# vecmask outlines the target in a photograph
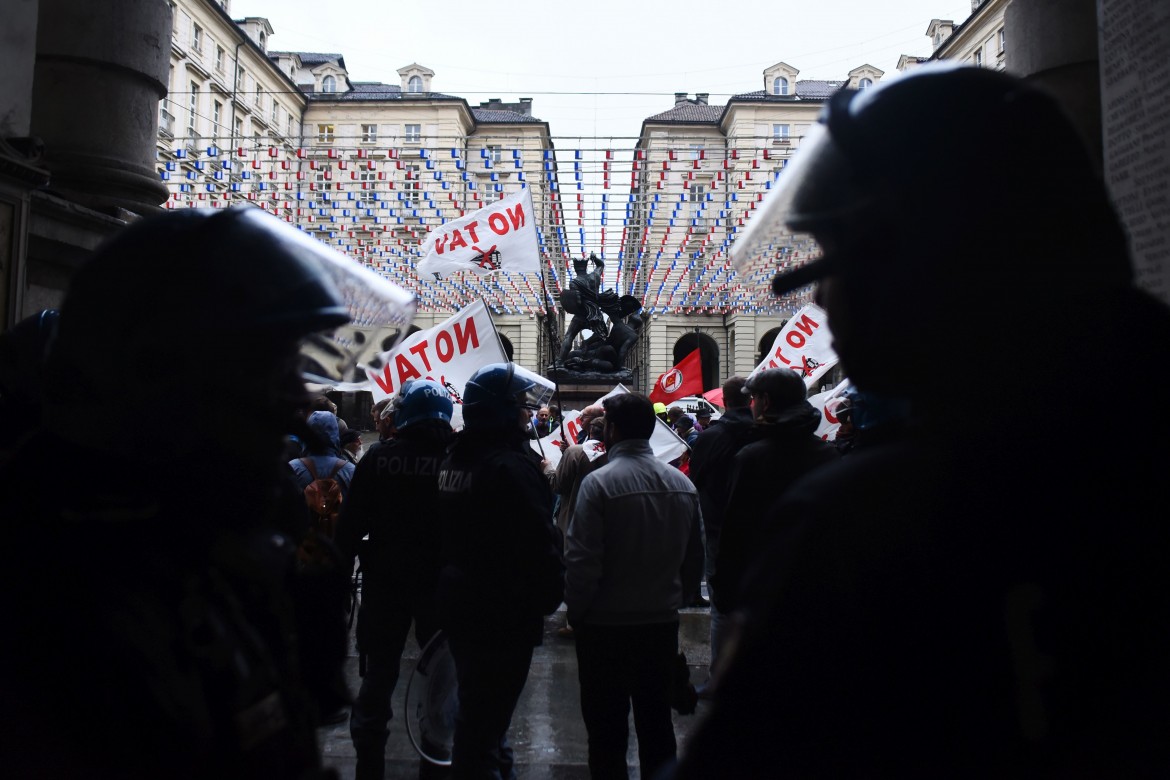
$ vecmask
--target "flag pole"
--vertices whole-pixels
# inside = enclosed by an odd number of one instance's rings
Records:
[[[560,344],[552,324],[552,314],[556,305],[548,306],[551,298],[548,292],[545,273],[546,265],[542,260],[540,267],[540,283],[542,294],[542,301],[546,311],[544,319],[550,347],[553,353],[553,366],[559,358]],[[559,425],[562,441],[565,440],[563,405],[559,390],[559,381],[554,378],[554,396],[559,412]]]

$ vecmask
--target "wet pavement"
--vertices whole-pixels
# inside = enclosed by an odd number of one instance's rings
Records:
[[[555,631],[565,623],[563,610],[545,619],[544,643],[535,649],[528,679],[515,712],[508,737],[515,753],[517,775],[522,780],[574,780],[588,777],[586,732],[580,713],[576,658],[573,640],[559,637]],[[390,724],[391,733],[386,748],[386,780],[415,780],[419,775],[419,760],[401,720],[406,688],[420,651],[411,636],[402,663],[401,676],[394,693],[394,718]],[[709,615],[707,610],[689,609],[680,614],[680,648],[690,664],[692,683],[705,682],[709,660]],[[355,755],[346,722],[318,730],[326,766],[336,769],[343,780],[353,780],[355,769]],[[675,734],[681,749],[698,718],[702,716],[707,704],[701,700],[694,715],[674,715]],[[351,691],[356,693],[360,683],[357,655],[352,643],[346,671]],[[638,780],[637,743],[631,716],[629,749],[627,757],[631,778]]]

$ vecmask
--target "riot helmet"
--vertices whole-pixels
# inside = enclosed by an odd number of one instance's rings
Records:
[[[463,396],[463,418],[468,428],[476,429],[523,430],[519,415],[522,409],[537,410],[549,402],[555,387],[539,376],[510,362],[489,364],[478,369],[468,380]]]
[[[763,205],[730,251],[737,268],[775,251],[778,236],[787,231],[855,240],[846,252],[826,250],[819,259],[776,275],[772,289],[777,296],[806,286],[831,273],[863,275],[883,291],[929,295],[956,293],[973,288],[991,292],[1021,280],[1080,289],[1129,282],[1132,272],[1124,248],[1124,234],[1083,138],[1055,99],[1029,83],[1002,72],[950,63],[930,63],[862,91],[843,89],[831,97]],[[1083,253],[1085,242],[1106,249],[1087,264],[1069,263],[1052,241]],[[996,234],[995,255],[1011,263],[987,263],[989,228]],[[881,246],[867,237],[883,233],[895,246]]]
[[[133,440],[134,416],[154,421],[182,408],[185,423],[163,446],[181,450],[195,440],[223,439],[230,424],[246,430],[289,433],[308,401],[302,373],[341,383],[369,360],[372,339],[395,345],[413,314],[413,296],[259,208],[243,206],[220,210],[190,209],[163,212],[132,223],[103,244],[74,274],[61,307],[59,333],[48,359],[55,430],[67,431],[82,411],[89,426],[106,425],[96,438]],[[216,405],[213,400],[229,390],[234,403]]]
[[[858,387],[900,397],[923,396],[925,388],[908,366],[933,364],[937,382],[961,381],[969,366],[994,362],[1001,345],[984,333],[988,321],[1009,320],[1021,328],[1047,329],[1054,319],[1131,285],[1132,270],[1123,229],[1081,135],[1053,97],[1021,79],[1002,72],[948,63],[932,63],[863,91],[842,90],[827,101],[817,126],[802,139],[799,149],[731,251],[736,267],[772,262],[783,253],[788,231],[809,233],[821,248],[817,260],[778,273],[771,284],[777,296],[827,278],[815,295],[827,314],[840,363]]]
[[[440,420],[450,425],[453,408],[449,393],[442,385],[433,380],[420,379],[411,382],[401,395],[394,407],[395,423],[396,430],[401,431],[417,423],[428,420]]]

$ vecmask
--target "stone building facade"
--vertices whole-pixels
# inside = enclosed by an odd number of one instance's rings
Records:
[[[0,87],[0,304],[4,329],[32,312],[58,304],[71,273],[103,237],[134,218],[162,207],[220,207],[240,200],[268,209],[419,293],[418,327],[428,327],[480,296],[490,305],[499,331],[516,360],[538,371],[548,364],[565,319],[556,302],[581,251],[580,150],[555,150],[549,124],[534,116],[531,99],[479,103],[434,91],[442,76],[415,62],[401,68],[397,85],[361,82],[347,71],[343,54],[273,51],[271,25],[263,18],[232,19],[228,0],[111,1],[15,0],[6,14]],[[694,348],[703,350],[706,386],[753,367],[783,321],[805,300],[799,295],[776,301],[766,289],[775,266],[802,262],[815,248],[790,241],[771,266],[731,277],[726,250],[834,89],[865,88],[887,75],[865,63],[831,81],[803,78],[797,66],[781,61],[763,71],[761,83],[714,106],[704,94],[683,94],[644,121],[629,160],[602,160],[607,177],[621,161],[632,185],[620,231],[610,227],[609,279],[619,292],[633,294],[645,304],[646,329],[630,360],[640,390]],[[1124,32],[1144,19],[1136,0],[1076,0],[1058,5],[1037,0],[976,0],[964,21],[930,20],[933,59],[957,59],[1010,70],[1050,87],[1062,98],[1097,148],[1102,148],[1098,29],[1112,29],[1110,59],[1127,55]],[[427,228],[516,190],[523,184],[533,191],[545,268],[544,275],[420,281],[413,269]],[[1148,100],[1164,99],[1166,80],[1147,85]],[[914,67],[919,58],[904,57],[898,68]]]

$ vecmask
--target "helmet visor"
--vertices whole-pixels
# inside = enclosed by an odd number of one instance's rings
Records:
[[[732,245],[730,251],[732,265],[741,277],[764,279],[776,273],[777,280],[795,274],[783,289],[773,289],[778,295],[814,282],[826,273],[827,269],[811,237],[806,234],[811,226],[803,218],[811,205],[809,197],[833,186],[847,163],[824,124],[819,123],[810,127],[805,136],[799,140],[798,150],[784,167],[755,215]]]
[[[301,352],[306,364],[302,373],[307,381],[345,391],[369,389],[366,371],[381,369],[380,355],[392,351],[403,339],[415,313],[416,305],[415,296],[348,257],[333,250],[306,234],[296,231],[306,249],[312,249],[312,256],[338,292],[349,315],[349,321],[329,331],[323,331],[304,339]]]
[[[556,390],[556,385],[548,379],[517,364],[513,364],[514,374],[533,383],[525,392],[523,397],[518,400],[525,409],[538,410],[551,404]]]

